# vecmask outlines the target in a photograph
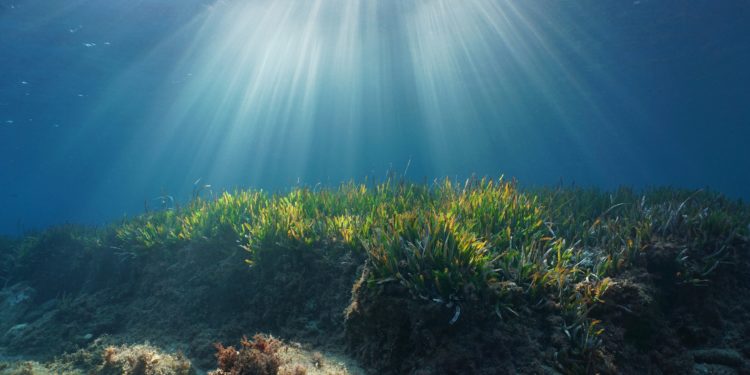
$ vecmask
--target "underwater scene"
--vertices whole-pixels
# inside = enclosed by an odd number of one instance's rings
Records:
[[[641,374],[750,375],[750,1],[741,0],[0,0],[0,374],[219,375]]]

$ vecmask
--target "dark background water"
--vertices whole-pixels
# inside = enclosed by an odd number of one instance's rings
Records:
[[[737,198],[750,199],[750,2],[742,0],[646,1],[528,1],[504,2],[485,0],[298,1],[116,0],[104,1],[0,0],[0,233],[12,233],[64,222],[100,224],[159,205],[155,198],[167,194],[186,200],[198,179],[218,190],[235,186],[281,189],[297,184],[334,184],[345,179],[382,178],[390,167],[400,173],[410,161],[408,176],[415,179],[481,174],[514,176],[527,186],[565,182],[598,187],[666,185],[692,188],[709,187]]]

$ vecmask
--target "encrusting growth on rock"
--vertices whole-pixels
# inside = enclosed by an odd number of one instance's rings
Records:
[[[225,347],[219,343],[215,344],[217,351],[216,355],[219,368],[214,371],[208,373],[211,375],[274,375],[278,374],[281,361],[277,353],[280,346],[280,342],[272,337],[256,334],[250,342],[245,336],[241,341],[241,348],[238,352],[233,346]]]

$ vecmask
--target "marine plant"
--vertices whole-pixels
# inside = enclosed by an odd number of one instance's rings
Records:
[[[623,188],[610,192],[581,188],[521,189],[514,180],[473,178],[460,183],[447,179],[421,185],[391,178],[379,184],[347,182],[335,188],[297,187],[286,193],[269,194],[256,190],[237,190],[206,199],[198,196],[186,205],[168,210],[149,212],[113,227],[118,246],[142,251],[171,248],[191,243],[210,243],[219,248],[241,246],[247,253],[247,262],[252,266],[259,257],[279,251],[306,251],[311,248],[360,252],[366,256],[369,273],[368,288],[375,289],[390,282],[399,285],[416,299],[445,305],[456,310],[451,324],[460,319],[461,307],[486,306],[503,320],[520,314],[519,303],[528,306],[553,305],[564,318],[562,329],[583,357],[598,345],[603,326],[590,313],[606,300],[610,279],[635,266],[662,261],[667,262],[670,282],[691,287],[709,284],[713,276],[730,263],[748,237],[750,212],[745,204],[712,192],[662,188],[639,191]]]

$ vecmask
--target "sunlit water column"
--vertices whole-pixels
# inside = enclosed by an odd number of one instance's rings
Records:
[[[255,183],[270,179],[292,181],[301,176],[305,183],[331,182],[372,173],[371,167],[385,168],[388,161],[403,165],[411,158],[425,174],[438,175],[479,170],[505,164],[528,169],[536,167],[525,160],[554,160],[559,147],[575,148],[590,164],[591,173],[597,173],[580,121],[568,113],[568,102],[584,103],[587,113],[582,117],[597,119],[597,131],[614,134],[587,85],[590,78],[582,78],[571,63],[571,55],[580,61],[587,59],[583,50],[567,43],[574,37],[535,7],[523,7],[524,2],[485,0],[406,0],[400,1],[346,0],[260,1],[218,3],[203,14],[190,47],[184,52],[168,81],[184,83],[164,89],[163,97],[172,98],[170,107],[152,113],[151,142],[144,152],[162,165],[187,165],[184,175],[224,182],[240,175]],[[538,142],[552,133],[555,139]]]

